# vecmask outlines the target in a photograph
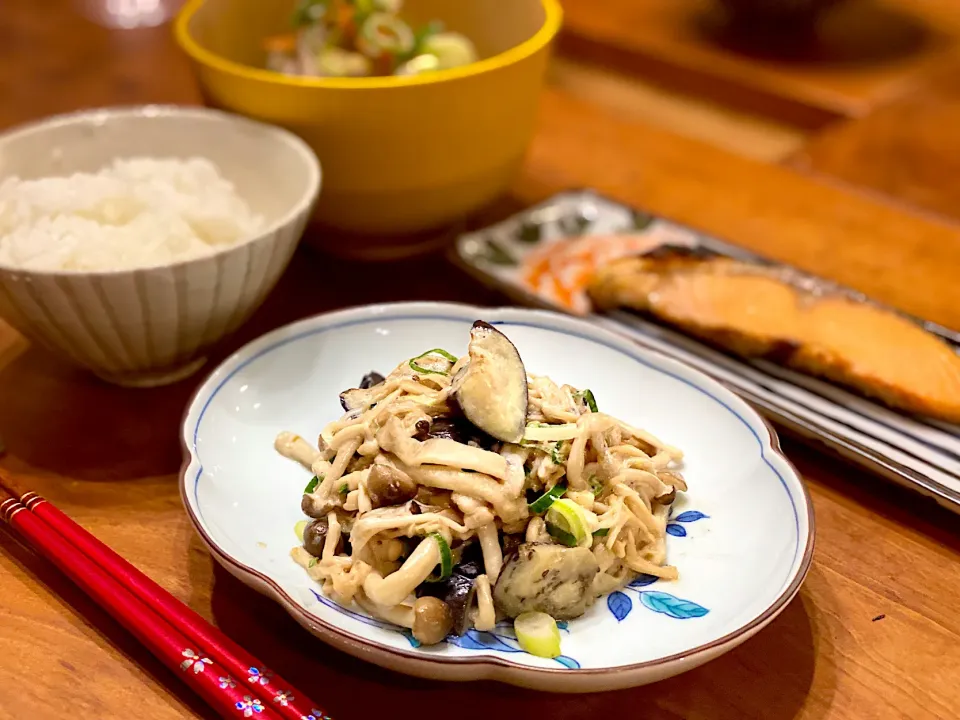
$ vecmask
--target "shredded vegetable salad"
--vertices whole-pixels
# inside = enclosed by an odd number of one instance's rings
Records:
[[[460,33],[445,31],[442,23],[435,21],[415,29],[399,17],[402,0],[300,0],[293,15],[291,32],[266,38],[263,45],[267,53],[266,68],[289,75],[320,77],[349,77],[414,75],[471,64],[477,60],[477,52],[472,42]]]

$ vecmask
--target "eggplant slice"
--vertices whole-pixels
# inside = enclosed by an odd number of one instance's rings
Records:
[[[518,351],[506,336],[488,323],[478,320],[473,324],[468,351],[469,359],[453,380],[454,397],[464,415],[473,425],[497,440],[518,444],[523,437],[526,421],[528,397],[526,370]]]
[[[494,599],[497,609],[506,616],[513,618],[525,612],[544,612],[559,620],[580,617],[594,601],[593,581],[599,570],[599,564],[590,548],[580,547],[570,548],[552,544],[525,543],[519,547],[517,553],[507,561],[502,570],[494,590]]]

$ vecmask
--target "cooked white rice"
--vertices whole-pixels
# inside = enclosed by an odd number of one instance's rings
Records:
[[[0,264],[28,269],[96,271],[155,266],[207,255],[247,239],[259,232],[263,223],[211,161],[202,158],[180,159],[141,158],[120,159],[94,174],[78,173],[71,176],[24,180],[14,176],[0,182]]]

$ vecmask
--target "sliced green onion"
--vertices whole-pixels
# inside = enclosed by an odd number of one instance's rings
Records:
[[[567,533],[573,537],[577,546],[590,535],[588,520],[582,507],[572,500],[564,498],[554,501],[550,506],[545,517],[548,527],[552,526]]]
[[[347,483],[343,483],[340,487],[338,492],[342,495],[345,495],[349,493],[349,484]]]
[[[593,537],[604,537],[608,535],[611,529],[608,528],[602,528],[593,532]]]
[[[426,355],[432,354],[436,354],[440,355],[454,364],[460,359],[455,356],[447,351],[441,348],[434,348],[423,353],[415,358],[413,359],[418,359]]]
[[[318,560],[316,557],[311,557],[308,563],[308,568],[312,568],[313,567],[317,564]]]
[[[302,544],[304,537],[304,532],[308,522],[307,520],[301,520],[295,524],[294,529],[297,536]]]
[[[604,485],[601,481],[597,480],[596,475],[591,475],[588,481],[591,487],[593,493],[595,497],[599,496],[605,490]]]
[[[477,54],[472,42],[461,34],[452,32],[446,32],[430,35],[423,39],[420,46],[420,51],[436,56],[442,69],[464,66],[477,61]]]
[[[566,490],[566,484],[559,483],[543,494],[528,506],[530,512],[536,514],[544,512],[559,498],[561,497]]]
[[[584,400],[588,408],[591,412],[595,413],[599,412],[597,404],[594,395],[590,389],[585,389],[582,394]]]
[[[576,537],[570,533],[560,528],[550,524],[546,525],[548,533],[552,538],[560,543],[569,547],[577,547],[578,543]]]
[[[563,459],[560,455],[560,452],[563,446],[564,441],[560,439],[551,450],[550,453],[552,461],[557,465],[563,465],[564,463]]]
[[[356,40],[358,48],[366,55],[373,58],[379,57],[383,53],[388,53],[392,55],[402,55],[411,51],[414,47],[415,40],[413,32],[408,25],[399,18],[388,13],[380,12],[374,12],[368,16],[361,27]]]
[[[432,370],[419,365],[416,361],[428,355],[435,354],[439,355],[452,363],[456,363],[458,359],[450,353],[440,348],[434,348],[423,353],[413,358],[409,362],[409,366],[415,371],[422,374],[435,374],[448,375],[449,373],[445,371]]]
[[[440,556],[440,575],[434,580],[432,577],[427,580],[432,582],[446,580],[452,573],[452,554],[449,546],[445,539],[437,532],[432,532],[427,537],[433,539],[437,544]]]
[[[555,620],[550,615],[540,612],[526,612],[518,616],[514,621],[514,629],[520,646],[529,654],[546,658],[555,658],[561,654],[560,641],[560,633]]]
[[[435,56],[428,54],[422,54],[414,57],[398,66],[395,72],[396,75],[418,75],[423,73],[432,72],[440,69],[439,61]]]
[[[318,486],[322,479],[320,476],[314,476],[308,483],[304,489],[304,494],[309,494],[313,492]]]

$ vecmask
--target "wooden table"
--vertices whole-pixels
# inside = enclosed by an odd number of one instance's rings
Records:
[[[683,676],[638,690],[579,697],[549,696],[493,684],[446,685],[394,675],[336,652],[300,629],[284,612],[216,567],[187,522],[177,492],[179,420],[196,379],[162,390],[133,392],[109,387],[35,349],[0,321],[0,434],[8,447],[0,466],[44,494],[110,545],[297,685],[324,701],[337,720],[386,716],[412,719],[518,717],[642,717],[650,720],[955,718],[960,712],[960,534],[957,519],[934,505],[787,440],[786,450],[808,482],[817,512],[818,540],[814,565],[800,595],[770,627],[728,655]],[[582,73],[595,72],[568,40],[581,30],[583,0],[567,0],[571,21],[527,164],[514,185],[512,202],[529,203],[565,187],[589,185],[751,248],[827,275],[912,312],[960,329],[960,228],[949,211],[933,216],[914,208],[917,203],[936,209],[949,189],[937,190],[939,157],[905,141],[904,117],[916,127],[937,116],[928,132],[949,135],[942,104],[925,73],[940,56],[901,62],[887,74],[866,68],[854,102],[822,103],[822,98],[853,87],[840,76],[812,77],[764,93],[778,101],[751,107],[763,117],[742,129],[744,139],[783,119],[782,108],[812,107],[789,120],[801,148],[789,166],[752,156],[633,111],[630,84],[640,79],[649,98],[663,78],[643,63],[600,92]],[[34,557],[5,532],[0,532],[0,718],[149,718],[213,717],[208,708],[47,563]],[[151,101],[197,103],[200,95],[166,28],[109,32],[76,18],[68,2],[6,0],[0,20],[0,126],[89,105]],[[347,305],[383,300],[426,299],[496,303],[499,299],[455,271],[438,255],[417,262],[418,270],[441,280],[422,290],[397,284],[405,265],[367,266],[364,288],[318,286],[312,279],[325,259],[301,251],[264,308],[220,350],[221,356],[264,331],[298,317]],[[733,92],[735,111],[708,109],[701,98],[666,94],[652,105],[723,127],[740,122],[744,94]],[[757,87],[750,64],[723,68],[730,85]],[[909,191],[891,180],[896,163],[916,163]],[[611,3],[590,21],[606,29],[625,2]],[[659,59],[690,74],[690,55],[678,50]],[[863,147],[882,154],[893,142],[901,154],[863,163]],[[667,23],[661,26],[660,46],[683,45]],[[595,35],[592,52],[607,42],[621,54],[635,51]],[[888,102],[883,87],[902,88]]]

